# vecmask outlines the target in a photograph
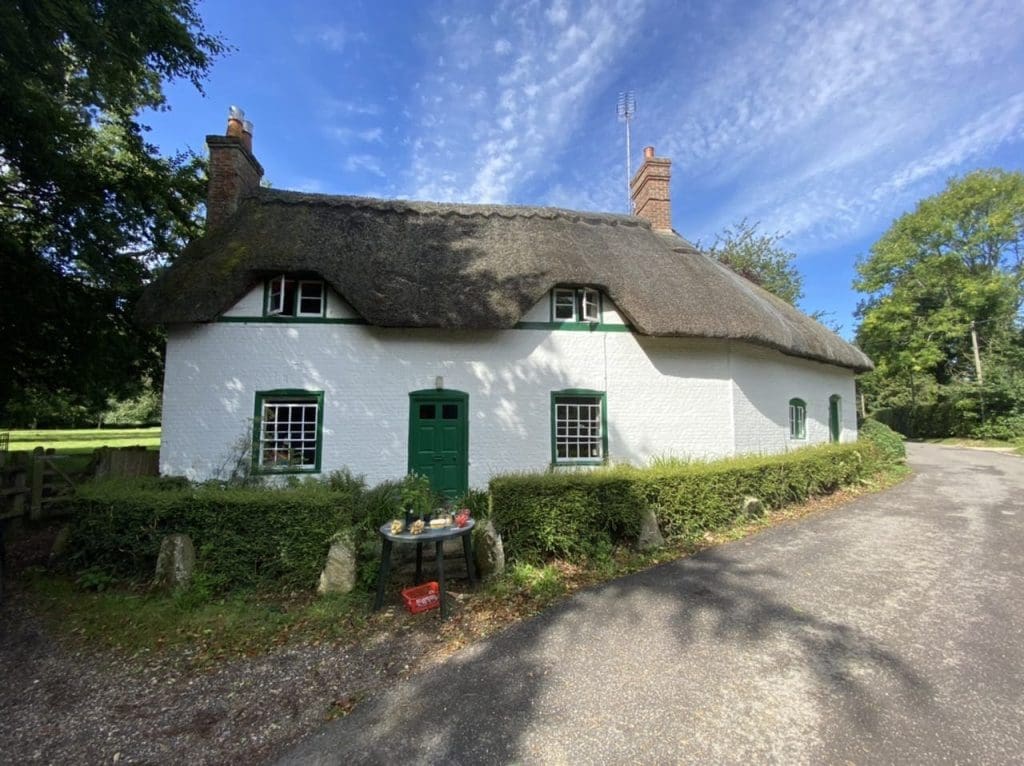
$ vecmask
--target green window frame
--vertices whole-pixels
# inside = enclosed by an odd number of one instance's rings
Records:
[[[596,288],[590,287],[554,287],[551,292],[551,321],[562,323],[600,323],[603,319],[603,301],[602,292]]]
[[[277,389],[255,392],[253,436],[253,471],[262,474],[320,473],[322,460],[324,392],[301,389]]]
[[[326,316],[327,291],[325,282],[314,274],[287,274],[283,273],[264,281],[264,317],[293,318],[320,318]]]
[[[585,389],[566,389],[551,392],[551,461],[553,465],[599,465],[605,463],[608,458],[607,399],[605,391]]]
[[[807,406],[804,400],[798,398],[794,398],[789,401],[789,411],[790,439],[797,440],[806,440],[806,416]]]

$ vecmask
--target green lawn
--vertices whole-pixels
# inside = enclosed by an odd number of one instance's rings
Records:
[[[1024,439],[1017,439],[1013,441],[1009,441],[994,439],[975,439],[956,437],[950,437],[946,438],[934,438],[924,439],[925,442],[943,445],[970,448],[990,448],[1006,450],[1014,450],[1019,454],[1024,455]]]
[[[114,447],[143,446],[152,449],[158,449],[160,442],[160,427],[132,429],[80,429],[58,430],[10,430],[10,451],[29,451],[38,446],[55,449],[58,454],[72,455],[90,453],[97,448],[105,446]]]

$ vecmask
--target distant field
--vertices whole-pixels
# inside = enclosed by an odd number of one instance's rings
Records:
[[[117,447],[144,446],[150,449],[158,449],[160,442],[160,427],[133,429],[83,429],[61,430],[10,430],[10,451],[31,450],[38,446],[55,449],[57,453],[70,455],[88,453],[102,446]]]

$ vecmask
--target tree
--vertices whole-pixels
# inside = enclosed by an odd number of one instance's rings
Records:
[[[797,256],[780,245],[785,235],[780,233],[763,234],[758,231],[758,223],[751,224],[744,219],[732,227],[728,227],[716,236],[714,242],[705,252],[737,273],[789,303],[795,305],[803,296],[803,278],[793,263]]]
[[[27,400],[44,392],[58,393],[74,403],[101,408],[110,396],[127,395],[147,377],[159,378],[159,336],[134,325],[130,317],[134,301],[153,267],[172,258],[202,226],[196,212],[204,193],[203,162],[192,154],[163,158],[144,137],[143,111],[167,109],[162,85],[170,79],[186,78],[200,89],[214,58],[226,49],[221,40],[205,32],[192,0],[17,0],[0,5],[0,166],[0,245],[8,290],[0,304],[0,367],[9,372],[0,378],[0,414],[13,399]]]
[[[992,381],[1001,380],[1012,386],[1018,377],[1021,347],[1020,316],[1024,287],[1024,173],[984,169],[950,181],[943,192],[921,201],[913,212],[901,216],[858,263],[855,288],[868,295],[856,312],[861,320],[857,335],[862,348],[876,363],[876,371],[862,382],[874,396],[876,406],[931,404],[954,390],[950,387],[977,382],[971,335],[972,322],[977,330],[983,368],[992,367]]]

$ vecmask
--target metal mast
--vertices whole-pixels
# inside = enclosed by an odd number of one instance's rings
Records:
[[[630,90],[619,93],[617,104],[617,116],[619,120],[625,122],[626,136],[626,168],[627,212],[632,213],[631,188],[630,190],[631,174],[630,124],[636,109],[634,92]]]

